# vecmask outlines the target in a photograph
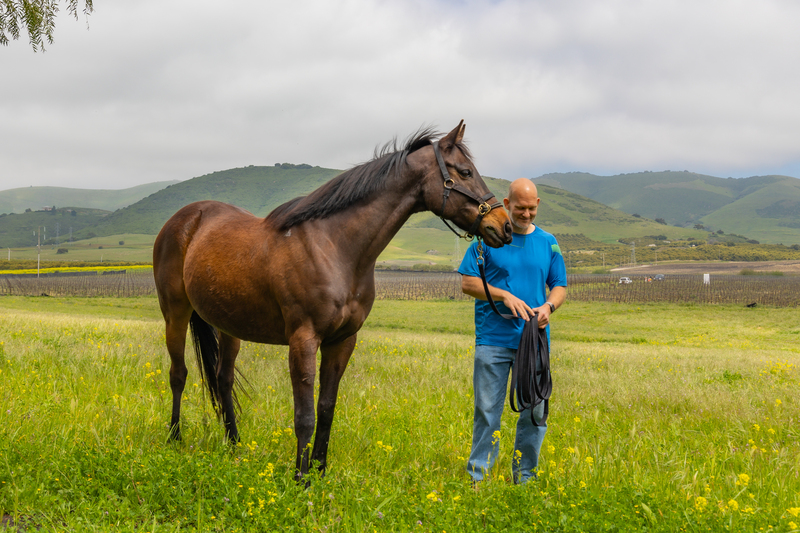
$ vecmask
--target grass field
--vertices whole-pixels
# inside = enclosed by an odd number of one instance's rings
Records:
[[[177,445],[165,442],[169,412],[168,362],[155,298],[105,299],[3,297],[0,301],[0,508],[4,523],[40,531],[671,531],[794,531],[800,523],[800,409],[797,401],[800,358],[798,311],[763,307],[568,303],[554,316],[552,361],[554,389],[538,481],[521,487],[509,483],[514,418],[507,408],[501,433],[501,457],[489,481],[473,489],[464,470],[471,437],[472,397],[472,305],[466,301],[378,301],[365,327],[341,387],[332,437],[328,475],[304,490],[292,481],[294,454],[291,395],[285,349],[245,343],[238,362],[253,386],[243,404],[240,446],[230,449],[202,391],[195,365],[191,362],[183,419],[184,440]]]
[[[152,262],[152,252],[155,235],[124,234],[120,235],[107,236],[72,242],[64,242],[59,245],[47,246],[42,246],[40,257],[42,262],[53,261],[77,261],[92,262],[107,261]],[[0,269],[4,268],[2,259],[7,259],[10,254],[12,260],[37,260],[37,250],[34,246],[26,248],[14,248],[10,250],[3,250],[0,256]],[[58,248],[64,248],[70,250],[66,253],[58,254]],[[125,242],[121,246],[120,241]]]

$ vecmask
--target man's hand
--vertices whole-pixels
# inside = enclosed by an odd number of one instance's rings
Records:
[[[546,302],[545,304],[532,310],[538,314],[538,327],[541,329],[546,327],[549,323],[549,318],[551,314],[551,308]]]
[[[566,287],[561,286],[557,286],[552,288],[549,295],[548,302],[552,303],[557,310],[564,302],[566,298]],[[552,312],[549,304],[545,302],[545,304],[534,309],[538,314],[538,322],[539,328],[545,328],[549,323],[549,318]]]
[[[534,316],[533,311],[526,303],[509,292],[489,285],[490,294],[493,300],[501,302],[508,308],[513,316],[522,318],[527,321]],[[462,292],[473,297],[484,301],[488,301],[484,288],[482,280],[478,277],[462,275]]]

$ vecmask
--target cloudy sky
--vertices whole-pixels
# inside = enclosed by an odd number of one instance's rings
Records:
[[[262,0],[95,0],[95,13],[77,23],[64,12],[57,19],[55,41],[44,53],[34,53],[25,37],[0,49],[0,189],[37,185],[116,189],[160,180],[182,180],[228,168],[289,162],[343,169],[371,158],[373,149],[397,136],[400,140],[427,124],[449,132],[463,117],[478,169],[485,175],[509,179],[552,172],[582,171],[603,174],[672,169],[735,177],[778,173],[800,178],[800,2],[785,0],[296,0],[266,2]]]

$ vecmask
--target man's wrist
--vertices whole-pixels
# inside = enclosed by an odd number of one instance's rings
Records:
[[[556,308],[554,304],[552,302],[548,301],[547,300],[546,304],[549,305],[551,314],[555,312]]]

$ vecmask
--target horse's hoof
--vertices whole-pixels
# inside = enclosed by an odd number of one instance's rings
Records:
[[[179,429],[180,428],[175,427],[171,429],[170,430],[168,434],[167,442],[180,442],[182,439],[181,433]]]

